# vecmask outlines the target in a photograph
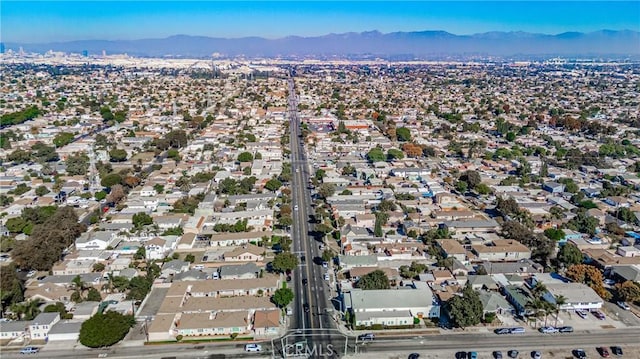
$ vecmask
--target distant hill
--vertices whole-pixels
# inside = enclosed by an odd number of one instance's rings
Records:
[[[637,57],[640,53],[640,32],[628,30],[617,31],[602,30],[590,33],[568,32],[554,35],[520,32],[490,32],[471,35],[456,35],[443,31],[397,32],[383,34],[377,31],[354,33],[331,34],[314,37],[291,36],[277,39],[267,39],[259,37],[229,38],[218,38],[199,36],[178,35],[160,39],[120,40],[89,40],[35,44],[6,43],[6,48],[17,50],[21,45],[25,51],[43,53],[50,50],[77,53],[87,50],[91,54],[100,54],[104,50],[109,54],[126,54],[140,56],[208,57],[215,53],[225,56],[266,57],[315,57],[324,58],[337,57],[341,58],[350,57],[356,58],[376,57],[439,58],[467,56],[499,56],[503,57],[524,56],[596,56]]]

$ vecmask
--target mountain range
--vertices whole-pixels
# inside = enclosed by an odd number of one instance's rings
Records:
[[[17,50],[20,46],[27,52],[43,53],[49,50],[76,53],[86,51],[90,54],[101,54],[103,50],[108,54],[127,54],[137,56],[162,57],[208,57],[215,53],[227,57],[243,56],[251,58],[263,57],[274,58],[312,57],[319,58],[365,58],[369,57],[415,59],[480,56],[485,57],[595,56],[640,57],[640,32],[629,30],[601,30],[589,33],[567,32],[553,35],[523,32],[491,32],[468,35],[457,35],[442,31],[399,32],[385,33],[374,31],[357,33],[353,32],[311,37],[292,36],[276,39],[269,39],[258,37],[227,38],[181,35],[158,39],[120,40],[87,40],[33,44],[25,43],[6,43],[5,48]]]

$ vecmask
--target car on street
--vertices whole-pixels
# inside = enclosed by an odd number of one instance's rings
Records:
[[[286,310],[286,315],[291,316],[293,313],[292,309],[289,307],[287,307]]]
[[[556,328],[552,326],[545,326],[547,327],[543,327],[539,328],[539,331],[542,333],[548,334],[553,333],[557,333],[559,330]]]
[[[580,359],[585,359],[587,358],[586,353],[583,349],[574,349],[572,352],[575,358]]]
[[[295,205],[294,208],[294,210],[298,210],[299,209],[298,205]]]
[[[532,351],[531,353],[531,357],[534,359],[541,359],[542,357],[542,353],[539,351]]]
[[[562,326],[564,327],[559,327],[558,330],[561,333],[572,333],[574,331],[573,327],[569,326]]]
[[[583,319],[586,319],[587,317],[587,312],[583,310],[575,310],[575,313],[580,317]]]
[[[494,359],[502,359],[503,357],[502,352],[500,351],[494,351],[492,354]]]
[[[306,302],[305,304],[304,302],[303,307],[304,312],[309,312],[310,310],[309,306]]]
[[[602,358],[606,358],[610,357],[610,355],[609,350],[605,347],[597,347],[596,349]]]
[[[618,356],[622,356],[623,354],[622,348],[619,346],[613,346],[611,347],[611,351],[614,355]]]
[[[300,258],[300,259],[303,264],[306,260],[306,258],[303,254]]]
[[[420,358],[420,354],[418,353],[411,353],[410,355],[409,353],[408,359],[416,359]]]
[[[324,275],[324,279],[325,281],[329,281],[330,280],[330,276],[329,273],[325,273]]]
[[[621,308],[625,310],[629,310],[631,309],[630,307],[626,302],[622,301],[618,301],[616,304]]]
[[[358,340],[363,341],[371,341],[375,339],[375,335],[372,333],[366,333],[358,336]]]
[[[305,285],[307,285],[308,281],[307,278],[303,278],[302,280],[302,284]]]
[[[494,330],[495,333],[500,335],[505,334],[510,334],[510,328],[499,328]]]
[[[510,334],[520,334],[525,333],[525,328],[521,327],[513,327],[515,328],[510,328],[509,331]]]
[[[508,357],[513,359],[518,358],[519,352],[516,350],[509,350],[507,353]]]
[[[39,348],[31,346],[26,346],[28,347],[25,347],[20,350],[20,354],[35,354],[39,352]]]
[[[245,347],[245,351],[248,352],[261,352],[262,350],[262,346],[259,344],[246,344]]]

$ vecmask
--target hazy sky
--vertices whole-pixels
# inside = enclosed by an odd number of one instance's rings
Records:
[[[433,30],[442,30],[457,34],[468,34],[491,31],[523,31],[555,34],[567,31],[589,32],[604,29],[618,30],[625,29],[640,31],[640,1],[620,2],[571,1],[567,2],[545,1],[526,2],[504,1],[447,1],[443,2],[423,1],[400,2],[368,1],[333,1],[313,2],[309,1],[253,2],[238,1],[222,2],[198,1],[191,2],[173,1],[69,1],[40,1],[36,2],[1,0],[0,5],[0,39],[5,42],[44,42],[86,39],[132,39],[165,37],[178,34],[226,37],[258,36],[272,38],[294,35],[304,36],[377,30],[383,32]]]

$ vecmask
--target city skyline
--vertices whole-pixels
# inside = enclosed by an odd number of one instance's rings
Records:
[[[295,2],[291,1],[277,2],[266,1],[254,2],[204,2],[101,1],[43,2],[8,1],[2,3],[1,30],[3,42],[43,43],[49,42],[99,39],[104,40],[128,40],[150,38],[161,38],[179,34],[231,38],[257,36],[274,39],[289,36],[316,36],[334,33],[373,31],[379,32],[441,30],[460,35],[497,31],[520,31],[549,34],[568,32],[590,32],[604,29],[640,31],[640,2],[584,2],[580,1],[558,2],[513,2],[509,1],[487,2],[475,1],[423,2]],[[38,27],[30,26],[38,22]]]

